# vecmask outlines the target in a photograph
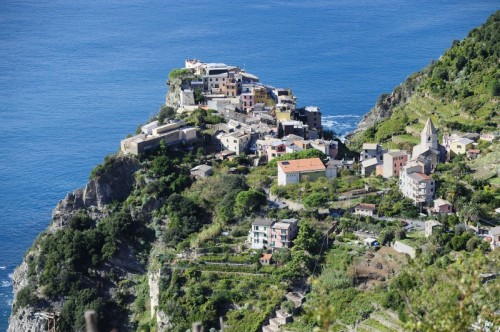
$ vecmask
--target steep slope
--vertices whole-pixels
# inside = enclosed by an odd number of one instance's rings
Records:
[[[349,137],[352,146],[357,147],[363,142],[368,141],[386,142],[391,141],[399,145],[415,143],[413,138],[423,127],[424,121],[430,116],[440,130],[472,132],[485,132],[495,130],[500,122],[499,104],[500,98],[500,11],[497,11],[481,26],[472,30],[463,41],[455,40],[452,45],[440,58],[421,71],[410,76],[390,94],[382,94],[374,108],[362,118],[357,130]]]

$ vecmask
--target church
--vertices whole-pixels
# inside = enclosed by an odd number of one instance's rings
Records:
[[[421,133],[421,143],[413,147],[412,160],[421,162],[425,165],[424,168],[424,173],[429,174],[434,171],[438,163],[441,163],[446,161],[447,152],[445,147],[439,144],[437,132],[430,118],[428,118],[423,130]]]

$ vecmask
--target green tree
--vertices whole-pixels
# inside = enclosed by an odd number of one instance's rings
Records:
[[[315,192],[308,194],[303,200],[304,206],[310,209],[317,208],[319,208],[325,206],[329,199],[329,197],[327,193],[323,192]]]
[[[255,211],[262,205],[267,201],[265,192],[261,189],[251,189],[247,191],[240,191],[237,195],[235,201],[235,211],[238,216],[243,216]]]

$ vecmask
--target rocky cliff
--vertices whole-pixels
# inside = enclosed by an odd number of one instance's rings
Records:
[[[140,164],[135,158],[123,157],[112,157],[105,161],[97,173],[88,182],[84,188],[80,188],[70,193],[62,200],[56,206],[52,214],[53,224],[60,227],[65,225],[68,220],[74,213],[83,209],[89,212],[92,216],[98,218],[103,216],[105,205],[118,201],[123,201],[128,197],[134,185],[135,180],[134,173],[140,168]]]
[[[194,79],[195,76],[189,75],[179,78],[170,78],[167,82],[168,87],[169,85],[169,90],[166,97],[166,101],[165,105],[177,109],[180,107],[180,97],[182,89],[190,89],[190,81]]]
[[[105,162],[104,166],[93,178],[89,180],[86,186],[68,194],[64,199],[59,202],[53,211],[53,217],[52,222],[45,232],[41,234],[32,247],[25,256],[23,262],[15,271],[13,277],[14,300],[12,313],[9,320],[8,332],[23,332],[27,331],[36,332],[46,331],[47,322],[38,313],[45,312],[57,312],[62,309],[63,299],[53,300],[44,295],[43,288],[36,282],[40,277],[41,270],[29,266],[35,261],[40,259],[40,242],[46,236],[68,227],[68,221],[77,213],[83,211],[94,220],[99,220],[108,214],[107,205],[114,202],[121,201],[128,197],[135,184],[134,174],[141,166],[136,159],[125,157],[113,157]],[[94,274],[100,274],[102,282],[105,283],[106,275],[112,267],[118,273],[125,274],[144,273],[144,266],[137,261],[127,244],[118,248],[117,253]],[[30,305],[18,305],[18,295],[20,291],[29,287],[33,294],[38,299]],[[107,290],[112,293],[112,289]]]
[[[426,70],[416,73],[407,78],[405,81],[398,86],[389,94],[382,94],[379,98],[375,106],[367,113],[363,117],[360,121],[356,130],[348,136],[351,137],[356,134],[374,126],[378,123],[390,117],[396,107],[401,105],[408,101],[415,92],[417,87],[423,82]]]

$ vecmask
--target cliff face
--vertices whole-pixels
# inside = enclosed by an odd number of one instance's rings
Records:
[[[394,89],[392,93],[388,94],[382,94],[379,98],[375,106],[367,113],[363,117],[359,123],[357,129],[349,135],[351,137],[374,126],[378,123],[390,117],[396,107],[402,105],[408,101],[415,92],[418,85],[422,83],[424,79],[424,72],[418,72],[407,78],[404,82]]]
[[[39,238],[43,238],[47,234],[54,233],[58,230],[66,228],[71,217],[80,211],[84,211],[95,220],[99,220],[108,214],[106,205],[115,201],[122,201],[129,195],[135,184],[134,174],[140,167],[138,160],[125,157],[120,157],[112,159],[105,171],[91,179],[84,188],[77,189],[59,202],[53,211],[52,223]],[[37,332],[46,331],[46,322],[35,313],[40,312],[52,312],[61,310],[62,302],[58,301],[51,301],[43,295],[43,290],[36,284],[34,291],[40,298],[36,306],[17,307],[17,296],[20,290],[28,286],[30,282],[29,262],[37,258],[40,254],[39,241],[37,240],[32,248],[28,251],[22,263],[15,271],[13,277],[13,284],[14,296],[13,311],[9,319],[9,332],[22,332],[26,331]],[[121,274],[144,272],[144,268],[136,259],[128,247],[124,245],[119,248],[116,255],[108,262]],[[105,265],[98,273],[105,275],[109,267]],[[36,280],[42,271],[36,270]]]
[[[128,197],[134,185],[135,180],[134,174],[140,167],[139,162],[135,159],[124,157],[120,157],[107,162],[110,163],[105,171],[89,180],[85,188],[80,188],[71,193],[68,193],[66,197],[58,203],[52,213],[53,223],[57,226],[62,227],[75,212],[84,209],[93,217],[98,218],[102,216],[105,205],[118,201],[123,201]]]
[[[190,81],[194,79],[194,77],[190,75],[180,78],[170,78],[167,82],[168,87],[169,85],[169,90],[166,97],[166,104],[164,105],[177,109],[180,107],[180,97],[182,89],[190,89]]]

